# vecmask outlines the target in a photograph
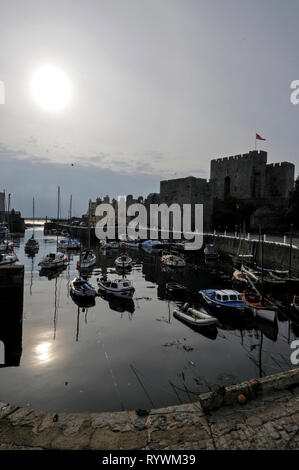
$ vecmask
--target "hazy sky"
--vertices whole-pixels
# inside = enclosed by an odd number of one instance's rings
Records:
[[[73,194],[75,210],[79,216],[86,208],[88,200],[98,195],[141,194],[158,191],[160,179],[192,175],[209,178],[209,159],[242,153],[254,148],[254,138],[256,130],[268,140],[259,147],[268,151],[269,162],[288,161],[298,164],[298,129],[299,107],[290,103],[290,82],[299,78],[298,29],[299,0],[127,0],[0,0],[0,78],[6,86],[6,103],[0,106],[0,188],[12,193],[12,205],[26,216],[30,215],[32,195],[36,198],[37,215],[55,215],[57,184],[62,186],[63,210],[67,211],[69,195]],[[45,64],[55,66],[67,76],[70,83],[70,100],[64,109],[55,112],[44,109],[33,98],[31,84],[34,73]]]

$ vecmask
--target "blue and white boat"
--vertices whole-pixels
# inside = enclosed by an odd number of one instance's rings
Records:
[[[225,289],[226,290],[209,289],[205,290],[200,290],[199,292],[203,298],[209,306],[218,310],[221,312],[238,312],[240,313],[244,311],[246,306],[242,299],[242,295],[238,291]]]
[[[63,239],[59,240],[58,244],[58,248],[67,250],[65,249],[75,250],[80,249],[80,241],[76,239],[68,238]]]

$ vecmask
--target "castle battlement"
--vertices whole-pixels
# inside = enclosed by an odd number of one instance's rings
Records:
[[[275,163],[267,164],[267,168],[279,168],[277,167],[283,168],[281,167],[289,168],[293,168],[294,166],[294,164],[289,162],[278,162],[280,163]]]
[[[211,163],[217,163],[219,164],[232,161],[239,161],[261,159],[261,157],[267,157],[267,152],[263,151],[258,151],[254,150],[252,151],[247,152],[249,153],[240,154],[228,157],[222,157],[215,159],[212,160]]]

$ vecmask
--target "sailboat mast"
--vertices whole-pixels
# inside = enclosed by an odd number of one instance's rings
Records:
[[[69,223],[72,217],[72,195],[70,196],[70,200],[69,215]]]
[[[289,256],[289,278],[291,275],[292,259],[292,253],[293,237],[293,224],[291,224],[290,235],[290,239]]]
[[[57,211],[57,226],[58,228],[58,223],[60,214],[60,186],[58,186],[58,194]],[[57,230],[57,239],[56,243],[57,247],[56,247],[58,251],[58,229]]]
[[[34,217],[35,217],[34,208],[34,196],[33,198],[33,239],[34,237],[34,231],[35,225],[34,227],[35,223],[34,225],[35,218]]]

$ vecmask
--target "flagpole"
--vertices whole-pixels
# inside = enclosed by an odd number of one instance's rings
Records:
[[[255,136],[255,152],[257,149],[257,144],[256,133]]]

